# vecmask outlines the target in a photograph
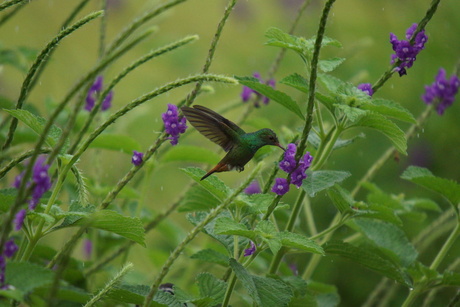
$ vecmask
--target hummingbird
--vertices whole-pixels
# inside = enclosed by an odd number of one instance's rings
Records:
[[[247,133],[236,124],[225,118],[212,110],[200,105],[194,105],[193,108],[184,106],[181,109],[186,118],[199,132],[210,140],[222,147],[227,154],[224,157],[217,165],[206,173],[200,180],[203,180],[215,172],[225,172],[235,169],[240,172],[244,170],[244,166],[249,162],[260,148],[266,145],[277,146],[285,150],[280,144],[276,135],[271,129],[265,128],[251,133]]]

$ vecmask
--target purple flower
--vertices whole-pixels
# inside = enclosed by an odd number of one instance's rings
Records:
[[[93,245],[91,240],[89,239],[85,239],[83,245],[83,252],[86,259],[89,260],[91,257],[92,252],[93,248]]]
[[[401,76],[406,74],[406,68],[411,68],[419,52],[424,49],[424,46],[428,39],[425,33],[425,29],[421,31],[415,36],[413,45],[409,42],[415,32],[418,25],[414,23],[411,27],[407,28],[406,35],[407,40],[398,40],[396,35],[390,32],[390,42],[395,53],[391,57],[391,64],[393,64],[398,60],[402,61],[396,69],[395,67],[395,71],[398,71],[399,75]]]
[[[261,98],[264,104],[268,104],[269,102],[269,98],[260,94],[260,93],[248,87],[244,86],[242,91],[241,96],[243,102],[246,102],[250,100],[252,96],[255,96],[256,98],[254,102],[254,107],[259,107],[259,102]],[[262,79],[260,74],[256,71],[252,76],[258,79],[260,83],[265,83],[270,86],[270,87],[275,88],[276,81],[273,79],[271,79],[266,82]]]
[[[360,84],[356,87],[359,89],[370,96],[372,96],[374,92],[373,93],[372,85],[369,83],[364,83]]]
[[[143,156],[145,155],[141,152],[135,151],[133,151],[132,162],[135,166],[139,166],[143,161]]]
[[[27,213],[25,209],[21,209],[16,215],[14,220],[15,230],[18,231],[22,228],[26,214]]]
[[[40,156],[34,164],[32,176],[32,181],[36,184],[33,191],[31,200],[29,202],[29,209],[34,210],[39,202],[40,199],[43,195],[46,192],[50,189],[52,185],[51,183],[51,179],[48,174],[48,172],[50,165],[44,164],[46,160],[46,156]]]
[[[168,104],[168,110],[162,114],[162,118],[165,126],[165,132],[171,135],[168,139],[170,139],[172,146],[177,145],[180,134],[184,133],[187,128],[185,116],[180,118],[179,119],[177,106],[172,104]]]
[[[254,242],[252,241],[250,241],[250,247],[244,250],[244,255],[245,257],[250,256],[254,254],[256,250],[256,246]]]
[[[445,69],[441,68],[438,73],[433,84],[429,86],[425,86],[425,93],[422,97],[422,100],[427,104],[432,104],[434,100],[438,102],[436,108],[437,112],[440,116],[444,113],[445,109],[451,105],[455,99],[455,95],[457,94],[460,84],[460,79],[456,75],[452,75],[449,80],[446,77],[446,73]]]
[[[24,176],[25,172],[21,172],[20,174],[16,176],[12,186],[17,189],[19,189],[22,182],[22,180]]]
[[[17,252],[18,248],[18,247],[15,243],[13,239],[11,239],[5,243],[4,250],[4,255],[8,258],[9,258],[13,257],[16,252]]]
[[[277,178],[276,177],[274,186],[272,188],[272,192],[273,192],[279,195],[283,195],[286,194],[289,190],[289,184],[285,178]]]
[[[109,91],[109,92],[105,97],[101,105],[101,111],[105,111],[109,109],[111,106],[111,102],[113,98],[113,91]]]
[[[261,193],[261,189],[259,184],[257,180],[254,180],[244,191],[245,193],[250,195],[253,194],[259,194]]]
[[[306,172],[306,170],[310,167],[313,160],[313,158],[308,151],[302,158],[299,162],[299,164],[297,168],[291,175],[291,183],[300,188],[304,179],[307,177]]]
[[[296,169],[297,163],[295,157],[297,148],[295,144],[291,143],[287,145],[287,147],[286,151],[285,151],[283,160],[279,163],[280,168],[284,171],[288,173],[290,173]]]

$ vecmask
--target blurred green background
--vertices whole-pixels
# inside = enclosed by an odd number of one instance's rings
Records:
[[[357,84],[365,82],[374,83],[389,66],[391,50],[388,34],[393,31],[401,40],[410,24],[421,21],[431,0],[416,1],[398,0],[381,1],[355,0],[342,1],[338,0],[332,10],[325,35],[341,41],[343,48],[330,47],[321,51],[322,58],[336,56],[348,58],[332,75]],[[103,74],[108,81],[130,63],[150,50],[192,34],[199,34],[199,41],[149,62],[125,78],[115,89],[112,111],[116,110],[137,97],[168,82],[197,73],[201,70],[212,38],[227,1],[219,0],[189,0],[153,20],[149,25],[158,25],[159,31],[120,59]],[[264,77],[280,49],[264,46],[264,31],[273,26],[288,31],[302,0],[240,0],[230,17],[218,46],[210,72],[229,75],[248,76],[257,70]],[[460,1],[441,1],[437,12],[425,30],[430,39],[406,77],[394,75],[375,96],[398,101],[417,117],[425,107],[420,98],[424,91],[424,85],[432,83],[440,67],[444,67],[450,76],[460,58]],[[458,136],[460,129],[460,105],[458,101],[441,117],[433,113],[423,129],[409,143],[408,156],[400,156],[399,161],[388,161],[374,181],[387,192],[405,194],[436,197],[398,178],[407,165],[415,164],[429,168],[435,175],[460,181],[460,140]],[[97,62],[99,43],[99,20],[77,31],[60,44],[28,101],[36,107],[45,118],[48,113],[45,101],[60,101],[70,87]],[[29,3],[12,19],[0,28],[0,44],[6,48],[25,46],[41,50],[57,31],[78,1],[37,0]],[[136,272],[129,278],[139,283],[148,283],[177,243],[183,238],[190,226],[182,213],[176,213],[154,233],[149,235],[146,249],[136,247],[128,260],[135,262]],[[152,100],[131,112],[111,127],[109,131],[131,136],[139,142],[143,151],[153,143],[162,127],[160,114],[165,111],[167,103],[176,103],[183,99],[192,88],[188,85]],[[337,259],[325,259],[312,278],[319,281],[336,284],[342,297],[342,306],[354,306],[363,302],[380,277],[375,274]],[[356,182],[390,144],[383,136],[366,130],[366,138],[336,152],[330,159],[326,168],[351,171],[352,175],[345,183],[345,188],[352,188]],[[188,186],[189,180],[179,169],[190,165],[154,164],[155,170],[142,184],[140,202],[154,212],[160,212]],[[100,151],[96,154],[91,149],[79,162],[89,178],[105,186],[112,186],[131,167],[130,156],[117,152]],[[149,8],[164,1],[110,0],[107,18],[107,41],[111,41],[131,20]],[[273,102],[252,112],[249,118],[266,118],[276,132],[281,132],[283,125],[293,129],[301,128],[302,122]],[[195,102],[217,110],[240,99],[241,86],[214,85],[214,93],[201,95]],[[25,73],[5,64],[0,69],[0,94],[13,100],[17,99]],[[183,256],[169,279],[185,289],[197,273],[209,268]],[[295,34],[309,38],[316,32],[323,1],[312,1],[301,20]],[[326,226],[336,211],[321,195],[312,202],[317,224],[320,229]],[[275,77],[279,79],[294,72],[306,75],[301,60],[292,52],[288,51]],[[216,150],[216,146],[197,133],[193,133],[178,144],[193,144]],[[251,163],[244,174],[228,173],[218,175],[222,180],[232,187],[241,182],[251,168]],[[186,252],[187,256],[213,243],[202,235]],[[289,93],[305,108],[305,96],[279,84],[279,88]],[[239,119],[244,108],[239,108],[224,115],[234,121]],[[46,241],[58,247],[65,240],[58,234],[57,239],[51,235]],[[91,1],[83,13],[100,9],[100,1]],[[419,223],[416,228],[406,229],[410,238],[426,225]],[[174,274],[186,267],[195,267],[184,276]],[[279,155],[277,151],[268,158],[269,164]],[[286,199],[288,203],[293,201],[295,195],[291,193]],[[438,198],[441,208],[447,208],[447,204]],[[458,256],[449,254],[446,263]],[[242,125],[245,130],[254,130],[250,125]],[[432,261],[429,255],[421,261]],[[401,123],[401,129],[408,126]],[[98,202],[96,195],[92,201]]]

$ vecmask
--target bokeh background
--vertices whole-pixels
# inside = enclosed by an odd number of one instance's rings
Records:
[[[374,83],[388,67],[391,53],[388,33],[393,32],[402,40],[409,25],[422,19],[431,1],[383,0],[338,0],[333,7],[325,34],[340,41],[343,48],[330,47],[321,51],[322,58],[335,56],[348,58],[332,75],[355,84],[366,82]],[[223,0],[189,0],[151,21],[148,26],[158,25],[159,30],[148,39],[124,56],[103,73],[107,81],[136,59],[150,50],[192,34],[200,35],[199,41],[144,64],[121,82],[115,89],[112,112],[139,96],[167,82],[198,73],[202,68],[210,43],[227,2]],[[298,0],[240,0],[228,21],[217,49],[210,71],[231,76],[248,76],[257,71],[265,77],[279,50],[265,45],[264,32],[271,26],[288,31],[302,2]],[[460,120],[460,104],[458,100],[441,117],[434,113],[420,132],[409,143],[408,155],[386,163],[374,181],[384,190],[396,194],[404,193],[408,196],[432,196],[444,210],[449,205],[436,196],[400,179],[400,175],[407,165],[425,166],[438,176],[460,181]],[[440,67],[444,67],[450,76],[460,58],[460,1],[447,0],[442,2],[426,29],[429,40],[406,77],[394,75],[375,96],[399,102],[417,117],[425,107],[420,98],[426,84],[431,84]],[[45,118],[55,101],[60,101],[70,87],[97,62],[100,24],[98,20],[77,31],[60,44],[27,103],[33,104]],[[41,50],[54,35],[78,1],[35,0],[29,3],[0,28],[0,44],[7,49],[25,46]],[[176,213],[147,238],[147,249],[136,246],[127,258],[135,263],[136,271],[128,277],[134,282],[148,284],[168,255],[190,228],[184,213]],[[154,141],[162,127],[161,113],[165,111],[167,103],[178,103],[192,89],[189,85],[159,97],[134,110],[110,128],[110,132],[132,136],[144,151]],[[354,306],[363,302],[380,278],[376,274],[338,259],[324,259],[313,277],[317,281],[335,284],[342,299],[341,306]],[[138,203],[147,208],[151,214],[159,213],[188,186],[189,180],[179,169],[190,165],[173,163],[164,164],[152,162],[152,170],[137,189],[139,193]],[[344,184],[346,188],[352,188],[356,182],[390,144],[384,136],[365,130],[366,138],[334,153],[325,168],[350,171],[352,175]],[[82,158],[80,165],[95,186],[110,187],[130,168],[130,156],[121,152],[89,150]],[[107,37],[109,42],[134,18],[162,1],[108,0]],[[186,290],[198,272],[214,269],[185,257],[214,243],[201,235],[186,251],[170,276],[170,280]],[[249,118],[265,118],[274,130],[281,133],[284,126],[294,130],[302,126],[300,121],[273,102],[252,112]],[[200,95],[196,103],[218,110],[240,99],[241,86],[213,85],[214,93]],[[16,100],[25,72],[3,64],[0,68],[0,95]],[[316,32],[323,1],[312,0],[294,34],[309,38]],[[322,194],[312,201],[317,225],[320,229],[327,226],[336,211]],[[304,67],[296,54],[288,51],[275,76],[278,80],[294,72],[305,75]],[[217,151],[216,146],[195,132],[179,143],[203,146]],[[233,188],[249,173],[250,163],[245,173],[225,173],[218,176]],[[304,109],[306,97],[280,84],[279,89],[289,92]],[[428,216],[426,221],[405,230],[411,238],[435,217]],[[59,247],[65,238],[58,234],[43,240],[48,244]],[[92,1],[79,16],[100,9],[100,1]],[[244,110],[243,106],[224,115],[236,122]],[[420,257],[421,262],[430,263],[432,255],[428,254]],[[91,200],[96,203],[102,197],[95,192]],[[452,253],[445,262],[455,259],[458,254]],[[268,159],[269,164],[279,155],[274,153]],[[295,199],[293,194],[286,197],[288,203]],[[434,252],[441,246],[441,241],[433,246]],[[242,125],[245,130],[254,130],[250,125]],[[400,122],[401,129],[409,127]],[[340,235],[346,235],[348,230],[344,229]],[[405,289],[399,291],[404,298]]]

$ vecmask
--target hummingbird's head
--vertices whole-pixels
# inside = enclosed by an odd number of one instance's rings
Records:
[[[259,138],[263,141],[265,145],[271,145],[279,147],[285,151],[285,147],[284,149],[280,144],[278,139],[274,131],[270,130],[272,129],[265,128],[265,129],[260,130]]]

